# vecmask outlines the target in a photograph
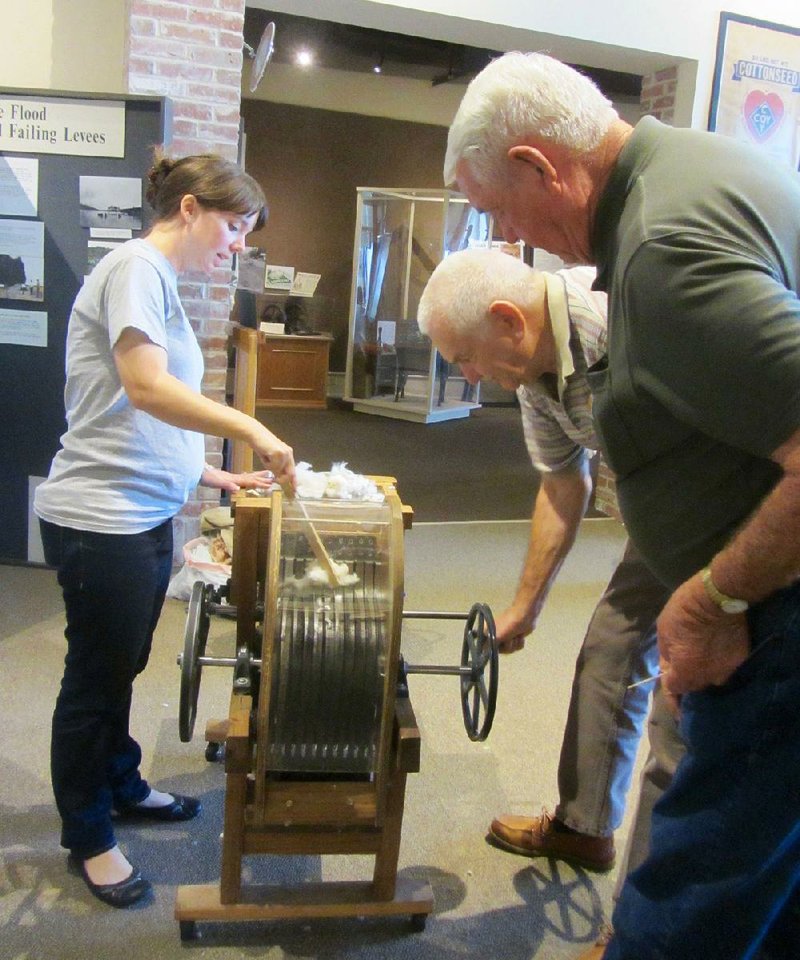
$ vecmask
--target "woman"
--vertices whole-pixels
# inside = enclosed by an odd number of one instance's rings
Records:
[[[149,175],[147,198],[156,213],[151,231],[106,255],[89,276],[74,303],[67,334],[66,430],[46,481],[38,487],[35,502],[47,562],[56,567],[65,602],[67,650],[64,674],[52,721],[51,774],[70,869],[80,874],[93,894],[111,906],[126,907],[146,894],[150,886],[116,845],[111,814],[171,822],[191,819],[200,812],[198,800],[153,789],[140,774],[141,750],[128,731],[133,678],[144,669],[168,584],[173,554],[171,521],[198,483],[225,489],[267,485],[272,474],[279,483],[295,486],[293,451],[255,419],[201,395],[202,354],[178,297],[177,276],[188,271],[213,272],[244,248],[245,235],[266,221],[266,202],[260,186],[234,164],[209,154],[175,160],[157,156]],[[270,471],[236,476],[204,465],[204,433],[248,442]]]

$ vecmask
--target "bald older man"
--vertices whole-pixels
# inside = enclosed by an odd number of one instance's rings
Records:
[[[518,259],[496,250],[466,250],[448,256],[434,271],[419,302],[418,322],[445,360],[459,365],[470,385],[486,378],[518,393],[527,446],[540,483],[533,508],[529,546],[513,601],[496,620],[500,649],[508,654],[520,649],[534,629],[549,590],[572,544],[592,492],[588,460],[597,446],[586,370],[606,354],[605,297],[590,290],[594,271],[581,268],[551,274],[535,271]],[[555,857],[589,869],[608,870],[615,864],[614,830],[620,825],[652,684],[639,682],[657,672],[655,621],[670,591],[649,572],[630,543],[592,618],[578,656],[558,769],[559,801],[553,814],[531,815],[505,814],[491,821],[488,838],[501,847],[523,855]],[[683,749],[673,721],[660,709],[651,725],[652,744],[635,838],[627,860],[634,867],[647,855],[649,812],[672,774]],[[531,756],[536,757],[536,743],[531,739]]]

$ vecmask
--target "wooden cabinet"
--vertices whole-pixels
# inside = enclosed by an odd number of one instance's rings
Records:
[[[257,406],[269,406],[322,408],[326,406],[329,353],[332,337],[325,335],[287,335],[259,333],[258,366],[256,401]]]

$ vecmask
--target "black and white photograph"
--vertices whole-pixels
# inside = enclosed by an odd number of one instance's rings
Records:
[[[110,227],[137,230],[142,229],[142,181],[136,178],[81,176],[79,189],[80,203],[80,226],[85,227]]]
[[[0,219],[0,299],[39,301],[44,301],[44,224],[40,221],[4,219]]]
[[[104,256],[121,245],[123,241],[118,241],[92,238],[88,241],[87,250],[87,265],[86,274],[91,273],[94,268]]]
[[[258,247],[246,247],[242,254],[238,256],[238,288],[260,294],[265,288],[266,265],[266,251]]]

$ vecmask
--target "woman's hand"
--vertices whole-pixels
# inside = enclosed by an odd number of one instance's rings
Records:
[[[289,487],[294,493],[297,485],[294,456],[292,448],[273,434],[261,424],[256,421],[258,429],[251,445],[255,452],[274,475],[274,480],[283,488]]]
[[[275,477],[271,470],[267,470],[236,474],[206,465],[200,483],[205,486],[230,492],[236,492],[241,489],[267,489],[275,483]]]

